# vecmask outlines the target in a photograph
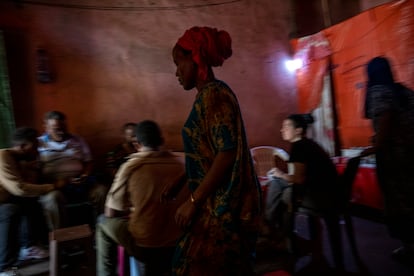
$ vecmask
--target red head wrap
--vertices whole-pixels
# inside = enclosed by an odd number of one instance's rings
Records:
[[[191,51],[192,58],[198,66],[198,77],[205,80],[207,76],[208,67],[213,66],[221,66],[225,60],[232,55],[231,42],[231,36],[225,31],[219,31],[215,28],[205,27],[192,27],[191,29],[187,30],[181,38],[179,38],[176,44],[186,50]]]

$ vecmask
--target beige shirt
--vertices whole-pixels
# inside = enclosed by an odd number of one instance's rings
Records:
[[[182,192],[175,199],[165,203],[160,201],[162,191],[165,185],[180,181],[185,181],[185,172],[184,159],[169,152],[163,151],[152,151],[150,152],[140,152],[129,155],[129,160],[122,165],[116,175],[107,197],[106,203],[106,207],[120,211],[124,211],[131,210],[129,222],[129,230],[134,238],[138,246],[149,247],[159,247],[174,246],[181,232],[174,219],[175,213],[177,209],[183,202],[189,198],[188,190],[185,185]]]
[[[33,197],[42,195],[48,193],[54,189],[54,184],[35,184],[25,181],[24,176],[24,172],[22,167],[20,163],[18,162],[10,149],[0,149],[0,203],[4,203],[8,201],[12,196],[27,197]]]

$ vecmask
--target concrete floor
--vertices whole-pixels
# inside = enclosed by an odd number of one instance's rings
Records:
[[[414,275],[414,267],[407,266],[393,260],[390,256],[391,251],[399,246],[399,242],[389,237],[386,227],[383,223],[358,217],[353,217],[356,237],[358,248],[362,261],[365,266],[365,271],[360,271],[352,257],[346,238],[344,238],[344,248],[346,272],[339,275],[360,276],[387,276],[391,275],[406,276],[410,276]],[[256,267],[257,275],[263,275],[279,269],[287,269],[291,267],[292,261],[288,255],[276,252],[262,250],[258,252]],[[49,260],[29,264],[24,266],[19,269],[19,273],[23,276],[40,276],[49,275]],[[294,274],[302,276],[307,275],[314,275],[315,271],[309,268],[310,256],[304,256],[295,263],[294,270]],[[319,271],[330,271],[329,275],[338,275],[328,269],[332,265],[332,261],[330,249],[325,238],[324,245],[324,250],[326,258],[326,267],[318,267]],[[72,263],[71,269],[67,269],[65,274],[79,276],[93,275],[90,273],[84,273],[84,269],[75,259]],[[303,218],[299,217],[298,232],[306,238],[306,227]]]

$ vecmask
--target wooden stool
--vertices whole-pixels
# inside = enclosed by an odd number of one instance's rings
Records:
[[[93,253],[92,232],[90,228],[87,224],[54,230],[49,234],[50,266],[50,276],[64,275],[64,271],[62,271],[62,250],[69,250],[75,246],[81,246],[83,258],[86,262],[82,266],[82,272],[76,272],[77,276],[84,275],[95,275],[95,258]],[[72,276],[74,271],[69,271]],[[81,266],[79,263],[79,269]]]

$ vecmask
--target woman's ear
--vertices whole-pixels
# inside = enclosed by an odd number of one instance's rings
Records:
[[[295,128],[295,134],[300,137],[304,136],[303,129],[304,128],[299,127],[301,128]]]

